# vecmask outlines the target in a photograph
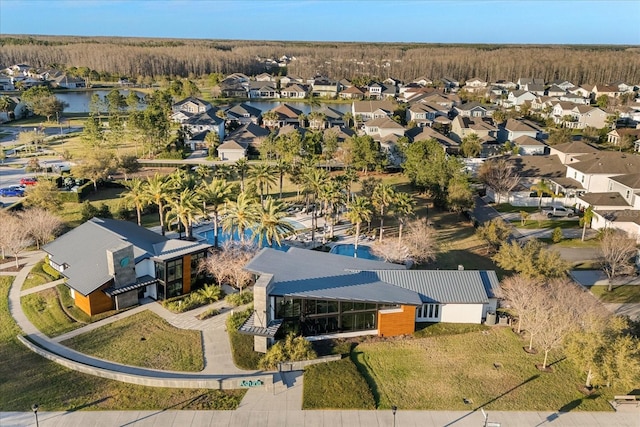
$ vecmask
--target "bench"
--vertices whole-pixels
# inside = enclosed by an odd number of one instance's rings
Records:
[[[614,396],[614,400],[616,404],[616,405],[625,404],[629,404],[629,403],[638,405],[640,402],[638,399],[640,396],[634,395],[616,395],[618,396]]]

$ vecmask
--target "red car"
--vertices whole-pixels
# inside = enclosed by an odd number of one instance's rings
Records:
[[[33,177],[22,177],[20,181],[20,185],[27,186],[36,185],[37,183],[37,179]]]

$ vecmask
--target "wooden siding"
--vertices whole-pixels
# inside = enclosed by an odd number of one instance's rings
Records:
[[[191,256],[190,254],[183,257],[183,294],[189,293],[191,289]]]
[[[111,285],[111,283],[107,283],[99,288],[99,289],[91,293],[87,296],[85,296],[76,291],[75,294],[75,305],[90,316],[105,312],[113,309],[114,304],[112,299],[102,291]]]
[[[402,305],[399,310],[390,310],[386,312],[382,311],[378,311],[378,336],[385,337],[410,334],[415,331],[415,306]]]

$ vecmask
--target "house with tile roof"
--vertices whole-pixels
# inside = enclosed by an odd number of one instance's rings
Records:
[[[402,265],[388,263],[296,248],[280,251],[265,247],[244,268],[257,276],[254,286],[254,313],[239,329],[240,333],[254,336],[254,351],[265,352],[278,336],[278,330],[296,330],[309,339],[316,339],[369,335],[388,337],[413,333],[418,322],[480,323],[497,308],[496,294],[499,283],[494,271],[456,270],[408,270]]]
[[[202,277],[198,272],[199,261],[204,259],[211,245],[201,242],[170,239],[131,222],[109,219],[93,218],[42,247],[49,256],[49,264],[62,274],[76,306],[88,315],[92,316],[106,311],[123,309],[138,304],[141,297],[161,300],[188,293],[201,284]]]

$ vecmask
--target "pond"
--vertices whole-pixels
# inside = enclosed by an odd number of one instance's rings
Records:
[[[361,245],[358,245],[357,251],[354,251],[356,245],[350,244],[340,244],[334,246],[330,251],[330,253],[341,255],[349,256],[357,258],[375,260],[382,261],[383,259],[372,254],[370,247]]]
[[[81,91],[55,92],[55,96],[60,100],[68,104],[65,108],[64,112],[69,113],[88,113],[91,97],[95,94],[99,95],[102,100],[111,90],[85,90]],[[126,98],[129,94],[130,90],[120,90],[120,93]],[[140,92],[136,92],[139,98],[144,97],[144,93]],[[106,104],[101,109],[101,111],[106,112],[107,111]],[[144,104],[140,104],[139,108],[144,108]]]

